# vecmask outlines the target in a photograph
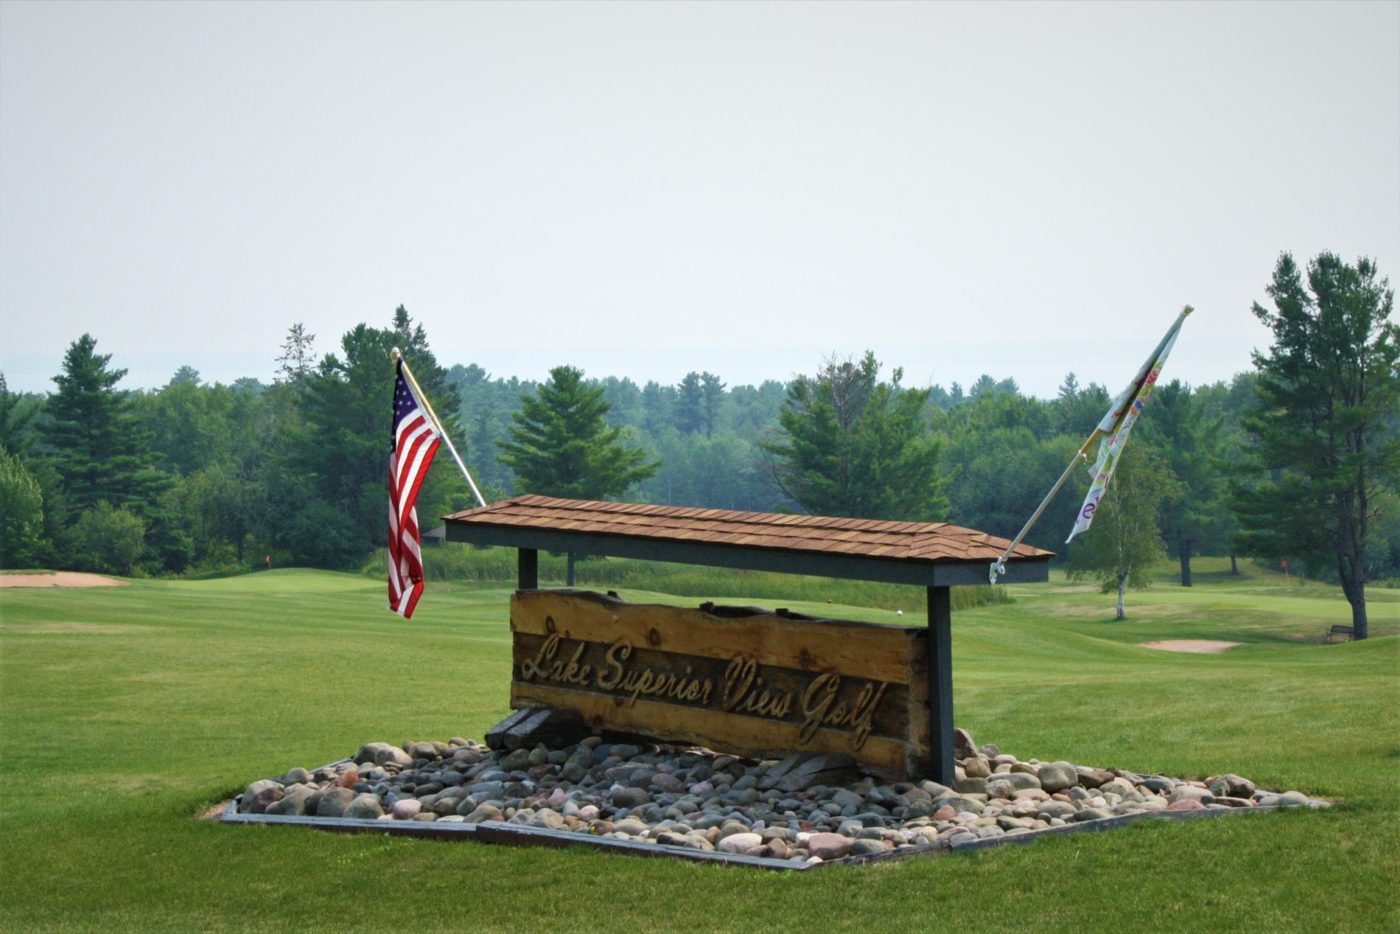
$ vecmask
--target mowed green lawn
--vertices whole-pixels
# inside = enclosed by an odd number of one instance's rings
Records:
[[[480,736],[508,710],[508,589],[433,584],[412,622],[389,615],[380,583],[356,576],[291,570],[206,582],[136,582],[120,589],[0,590],[0,929],[390,929],[394,930],[777,929],[1396,929],[1400,870],[1400,638],[1400,592],[1376,590],[1370,611],[1376,638],[1361,644],[1320,645],[1328,625],[1349,622],[1348,607],[1334,588],[1285,586],[1274,575],[1233,578],[1206,572],[1191,591],[1164,583],[1129,597],[1129,622],[1113,622],[1111,598],[1063,581],[1013,589],[1016,602],[955,613],[955,718],[977,738],[1020,756],[1195,776],[1234,771],[1260,783],[1339,799],[1336,808],[1179,823],[1144,822],[1125,829],[872,867],[777,873],[620,856],[584,849],[561,851],[220,825],[195,816],[260,777],[349,756],[365,741]],[[1139,641],[1173,638],[1227,639],[1248,644],[1216,657],[1140,649]],[[895,622],[887,610],[793,603],[793,608]]]

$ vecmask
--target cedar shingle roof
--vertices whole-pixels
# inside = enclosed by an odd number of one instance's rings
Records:
[[[577,538],[595,548],[602,542],[633,545],[624,551],[609,549],[605,553],[636,553],[636,545],[655,547],[657,560],[690,560],[666,554],[696,554],[697,548],[677,550],[670,546],[699,546],[699,552],[714,554],[717,549],[821,557],[863,559],[860,563],[931,565],[977,563],[984,583],[986,566],[1003,552],[1009,540],[946,523],[893,521],[766,513],[628,503],[585,501],[526,495],[446,516],[449,540],[504,544],[554,549],[564,540]],[[1029,561],[1042,566],[1054,553],[1022,544],[1016,550],[1007,565]],[[537,545],[526,544],[534,533],[544,536]]]

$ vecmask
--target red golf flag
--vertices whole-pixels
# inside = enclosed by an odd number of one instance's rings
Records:
[[[410,618],[423,591],[423,570],[420,546],[420,534],[415,505],[418,493],[440,443],[440,435],[405,378],[401,361],[396,366],[397,378],[394,398],[392,443],[389,460],[388,563],[388,592],[390,609],[406,618]]]

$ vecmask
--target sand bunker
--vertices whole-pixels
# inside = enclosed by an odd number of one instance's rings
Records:
[[[1214,640],[1163,640],[1158,641],[1139,643],[1143,647],[1175,652],[1194,653],[1220,653],[1244,643]]]
[[[39,574],[0,574],[0,588],[78,588],[116,586],[126,586],[128,582],[89,573],[67,572],[56,572]]]

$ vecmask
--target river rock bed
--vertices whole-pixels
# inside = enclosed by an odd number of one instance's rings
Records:
[[[494,822],[810,865],[843,857],[875,855],[909,847],[943,848],[1141,813],[1327,805],[1298,791],[1272,792],[1232,773],[1198,781],[1056,762],[1022,761],[988,744],[979,748],[959,729],[955,785],[951,788],[929,780],[896,781],[860,773],[847,756],[793,755],[781,760],[754,760],[692,747],[587,737],[574,745],[493,750],[470,739],[365,744],[353,757],[318,769],[294,768],[281,776],[252,782],[235,802],[238,814],[469,824]]]

